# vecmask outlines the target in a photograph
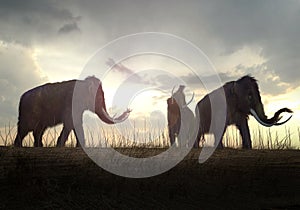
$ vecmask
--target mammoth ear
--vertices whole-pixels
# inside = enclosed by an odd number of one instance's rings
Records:
[[[89,93],[90,94],[96,93],[95,92],[95,86],[92,82],[90,85],[89,83],[89,89],[88,87]]]
[[[95,91],[97,91],[99,87],[100,84],[101,86],[101,81],[97,78],[94,76],[90,76],[85,79],[85,80],[88,84],[88,89],[89,93],[95,93]]]
[[[92,93],[95,88],[94,89],[94,84],[93,83],[89,83],[88,86],[88,92],[91,93]]]
[[[95,95],[97,91],[101,84],[99,81],[89,81],[88,88],[89,94]]]

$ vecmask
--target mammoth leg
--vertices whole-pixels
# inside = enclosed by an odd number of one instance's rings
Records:
[[[169,133],[170,145],[171,147],[175,142],[175,132],[171,129],[169,129]]]
[[[222,122],[224,119],[225,118],[221,119],[219,118],[215,120],[211,129],[215,139],[214,144],[215,147],[219,149],[223,149],[224,148],[223,141],[223,137],[225,132],[227,128],[227,122],[226,124],[222,124]]]
[[[214,132],[215,142],[215,146],[219,149],[223,149],[224,147],[223,142],[222,142],[224,134],[226,130],[226,126],[220,135],[218,135],[215,133]]]
[[[43,147],[42,139],[43,133],[44,135],[45,128],[39,127],[37,128],[33,131],[34,141],[34,147]]]
[[[201,133],[199,131],[197,137],[195,140],[193,147],[195,148],[199,148],[199,144],[202,138],[203,138]]]
[[[22,142],[25,137],[28,133],[29,132],[28,129],[21,125],[19,125],[18,128],[17,135],[14,142],[14,146],[17,147],[22,147]]]
[[[245,149],[252,149],[252,144],[250,134],[249,128],[248,124],[247,119],[243,119],[238,125],[237,123],[237,128],[239,129],[242,139],[242,148]]]
[[[204,125],[200,125],[200,127],[198,128],[196,132],[197,132],[197,136],[194,142],[194,143],[193,147],[195,148],[199,148],[200,141],[204,142],[204,135],[205,133],[203,127],[204,129]]]
[[[70,132],[71,132],[72,128],[69,126],[64,125],[64,126],[61,132],[59,138],[58,136],[57,145],[55,146],[60,147],[61,147],[65,146],[65,142],[66,142]]]
[[[84,132],[82,124],[77,124],[75,127],[74,134],[75,132],[76,140],[77,140],[76,147],[81,147],[79,146],[85,147]]]
[[[199,143],[201,139],[201,131],[200,122],[199,109],[197,105],[196,107],[195,112],[195,116],[196,114],[194,121],[195,119],[194,127],[195,125],[194,130],[195,128],[195,134],[197,133],[196,137],[193,142],[193,146],[194,148],[198,148],[199,147]],[[197,124],[198,121],[198,126]]]

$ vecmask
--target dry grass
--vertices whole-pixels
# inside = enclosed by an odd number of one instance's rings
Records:
[[[259,149],[298,149],[300,148],[298,143],[300,142],[300,132],[299,134],[300,129],[298,128],[297,127],[298,135],[298,136],[292,133],[290,128],[285,126],[284,129],[284,134],[280,135],[278,131],[276,129],[275,133],[271,128],[268,128],[264,129],[260,127],[256,127],[258,128],[252,132],[253,146],[254,148]],[[297,139],[298,137],[298,141],[297,143]]]
[[[86,145],[90,147],[111,147],[128,148],[137,147],[160,148],[169,147],[169,140],[167,128],[163,129],[155,128],[148,128],[146,123],[143,128],[137,128],[134,123],[133,129],[124,127],[121,129],[111,126],[103,126],[97,129],[92,129],[86,126],[85,125]],[[290,127],[285,126],[282,132],[272,130],[272,128],[263,128],[259,126],[255,129],[251,129],[251,135],[253,148],[258,149],[300,149],[300,126],[296,130],[292,132]],[[229,126],[223,138],[223,142],[226,147],[235,148],[241,148],[242,141],[238,130],[234,126]],[[9,146],[13,145],[17,130],[17,128],[10,123],[0,130],[0,146]],[[43,136],[43,142],[45,147],[51,147],[55,146],[62,127],[60,125],[47,130]],[[30,132],[24,140],[23,145],[26,147],[32,147],[34,142],[32,134]],[[75,147],[76,143],[76,139],[74,134],[72,131],[66,144],[67,147]]]

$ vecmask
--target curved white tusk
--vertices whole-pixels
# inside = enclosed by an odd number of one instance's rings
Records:
[[[175,85],[172,90],[171,93],[172,97],[173,96],[175,87],[177,86]]]
[[[194,97],[194,91],[192,97],[189,102],[186,103],[186,107],[187,106],[193,101]]]
[[[193,91],[193,95],[190,101],[181,107],[184,108],[188,107],[189,104],[193,101],[194,97],[194,93]]]
[[[278,126],[283,124],[290,120],[291,119],[293,115],[291,115],[288,119],[282,122],[279,122],[278,124],[278,122],[274,124],[274,125]]]
[[[258,122],[264,126],[269,127],[273,126],[275,124],[269,124],[262,121],[258,116],[256,112],[252,109],[250,109],[250,112]]]
[[[175,87],[177,86],[175,85],[172,90],[171,92],[172,104],[174,104],[174,97],[173,96]]]
[[[113,117],[113,118],[109,116],[107,112],[106,112],[104,108],[102,108],[102,113],[106,118],[115,123],[119,123],[124,121],[129,117],[130,113],[132,110],[128,109],[121,115],[118,117],[117,118]],[[120,118],[122,115],[124,115],[121,119],[117,119]]]

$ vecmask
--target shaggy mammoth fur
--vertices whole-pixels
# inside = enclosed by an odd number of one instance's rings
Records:
[[[112,118],[107,114],[103,89],[100,80],[95,77],[89,77],[84,80],[73,80],[56,83],[50,83],[37,87],[26,92],[21,97],[19,107],[18,130],[14,145],[21,148],[23,139],[30,131],[33,131],[34,141],[34,146],[39,147],[43,146],[42,139],[43,134],[46,128],[63,123],[63,128],[57,142],[57,146],[64,146],[70,132],[74,130],[78,147],[80,142],[84,145],[84,136],[82,124],[82,120],[83,112],[86,110],[96,113],[101,120],[108,124],[112,124],[124,121],[128,118],[130,110],[125,111],[123,114],[116,118]]]
[[[228,125],[236,125],[242,137],[242,148],[251,149],[252,145],[248,123],[248,118],[251,114],[260,123],[265,126],[281,125],[289,120],[292,116],[283,122],[277,122],[281,119],[280,114],[284,112],[293,113],[289,108],[284,108],[277,111],[272,118],[268,119],[265,113],[258,87],[257,80],[251,76],[247,75],[236,81],[232,81],[227,83],[222,87],[210,93],[197,103],[195,112],[196,114],[196,119],[199,123],[199,128],[195,144],[195,148],[199,146],[199,141],[204,139],[204,134],[211,133],[215,135],[215,146],[223,148],[222,139]],[[221,127],[221,134],[216,136],[216,130],[211,129],[212,122],[218,122],[220,116],[215,115],[215,119],[212,119],[211,98],[218,98],[222,88],[224,89],[226,104],[227,105],[225,113],[225,125]]]

